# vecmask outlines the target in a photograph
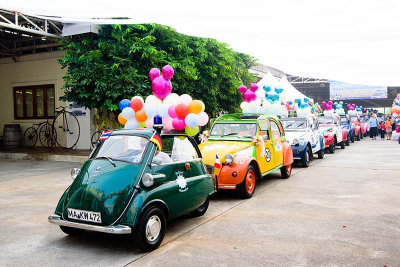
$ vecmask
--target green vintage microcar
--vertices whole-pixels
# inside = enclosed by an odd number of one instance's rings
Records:
[[[176,132],[162,132],[160,136],[155,130],[147,129],[137,130],[114,130],[107,139],[99,142],[81,169],[73,169],[71,174],[74,181],[67,189],[62,196],[53,215],[48,218],[51,223],[59,225],[63,232],[70,235],[78,234],[85,230],[89,230],[114,234],[132,234],[132,238],[136,246],[144,251],[151,251],[157,248],[161,243],[165,234],[167,220],[187,214],[194,216],[202,216],[207,210],[210,196],[215,190],[215,185],[209,173],[213,172],[212,167],[203,164],[200,152],[194,139],[182,133]]]

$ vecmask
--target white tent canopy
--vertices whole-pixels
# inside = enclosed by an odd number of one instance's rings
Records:
[[[286,76],[283,76],[281,80],[280,79],[280,84],[283,86],[284,90],[282,93],[282,95],[288,102],[289,100],[293,101],[296,99],[300,99],[304,100],[304,98],[307,98],[313,102],[313,99],[305,95],[292,86],[292,84],[288,81]]]
[[[339,0],[331,2],[316,0],[301,1],[289,0],[280,1],[268,0],[240,1],[217,1],[205,0],[198,2],[179,0],[163,1],[159,0],[145,1],[112,1],[107,0],[89,1],[69,0],[71,1],[43,0],[39,2],[24,0],[2,1],[0,8],[19,11],[28,14],[50,16],[52,20],[75,23],[80,22],[99,24],[116,23],[116,20],[106,20],[110,18],[132,18],[128,20],[118,20],[117,23],[158,23],[171,26],[180,32],[189,35],[214,38],[227,43],[235,50],[249,54],[257,58],[259,62],[296,76],[329,79],[358,84],[400,86],[400,35],[398,30],[400,25],[400,1],[396,0],[379,1],[373,0]]]

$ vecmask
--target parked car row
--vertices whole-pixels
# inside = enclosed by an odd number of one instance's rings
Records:
[[[251,198],[254,194],[258,179],[278,170],[283,179],[290,178],[293,162],[298,160],[304,168],[308,166],[316,153],[319,159],[324,159],[325,149],[334,154],[336,146],[344,147],[349,144],[348,140],[354,140],[355,127],[350,118],[346,118],[346,122],[335,114],[331,117],[317,117],[311,114],[305,118],[287,118],[281,119],[274,115],[246,114],[226,114],[214,120],[208,140],[198,146],[193,138],[177,131],[168,131],[158,132],[152,129],[124,130],[117,130],[107,133],[97,144],[88,159],[80,169],[72,169],[71,176],[73,181],[61,197],[54,214],[49,217],[49,222],[58,225],[65,234],[75,235],[87,230],[116,234],[131,234],[133,243],[143,251],[152,251],[160,245],[165,235],[167,221],[186,214],[196,217],[204,215],[208,208],[210,195],[220,190],[235,190],[241,198]]]

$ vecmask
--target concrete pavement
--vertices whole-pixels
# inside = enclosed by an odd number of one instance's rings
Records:
[[[381,266],[400,266],[400,147],[396,142],[364,139],[342,150],[338,148],[335,154],[326,156],[323,160],[314,160],[309,168],[296,167],[288,180],[281,180],[277,172],[258,182],[255,196],[248,200],[236,199],[229,191],[220,193],[212,198],[209,209],[203,217],[197,218],[184,217],[169,223],[166,236],[161,247],[152,253],[141,253],[132,247],[128,236],[115,236],[90,232],[77,237],[67,237],[55,226],[48,223],[47,218],[53,211],[63,191],[72,181],[69,174],[71,168],[80,166],[76,163],[0,160],[0,254],[0,266],[75,266],[79,265],[94,266],[152,266],[156,265],[171,266]]]

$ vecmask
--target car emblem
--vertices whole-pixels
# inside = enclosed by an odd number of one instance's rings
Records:
[[[271,154],[269,149],[267,147],[265,150],[265,158],[267,162],[270,162],[271,158]]]
[[[179,192],[184,192],[188,190],[187,184],[185,179],[183,175],[183,172],[176,172],[177,178],[177,182],[179,186]]]

